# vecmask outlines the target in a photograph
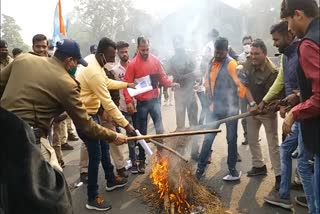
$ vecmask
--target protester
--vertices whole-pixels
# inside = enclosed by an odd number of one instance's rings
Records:
[[[196,78],[194,71],[195,69],[195,63],[188,55],[184,47],[184,42],[182,37],[178,36],[174,39],[173,44],[175,51],[175,55],[170,59],[169,66],[169,72],[173,77],[173,81],[180,84],[180,88],[174,91],[175,104],[176,118],[176,124],[177,130],[182,129],[186,127],[185,120],[186,113],[188,116],[189,126],[197,126],[197,115],[198,109],[193,88]]]
[[[129,175],[128,172],[126,168],[126,162],[122,151],[121,151],[123,147],[122,147],[115,145],[110,144],[110,154],[113,160],[117,173],[120,177],[125,177],[126,179]],[[100,117],[101,123],[104,127],[108,128],[115,131],[120,132],[120,131],[119,127],[115,124],[112,118],[112,116],[106,115],[107,117],[104,118]],[[112,100],[119,109],[120,101],[120,93],[118,89],[114,89],[116,90],[109,90]],[[114,71],[113,70],[115,67],[113,63],[109,63],[106,67],[108,68],[104,68],[106,74],[108,78],[112,80],[116,80]],[[130,125],[132,125],[129,121]]]
[[[214,47],[215,51],[213,60],[210,64],[211,70],[208,70],[205,77],[205,82],[206,92],[209,99],[209,112],[206,116],[206,123],[209,124],[214,121],[239,114],[239,99],[238,95],[243,98],[246,94],[246,88],[241,83],[237,76],[236,70],[237,64],[228,54],[228,39],[220,37],[215,42]],[[226,176],[222,177],[224,181],[232,181],[239,180],[241,176],[241,170],[239,173],[236,168],[237,156],[237,126],[238,120],[226,122],[227,130],[228,156],[227,161],[229,172]],[[217,133],[204,135],[205,136],[199,157],[198,166],[196,173],[196,178],[200,179],[204,172],[212,152],[211,148]],[[224,95],[228,94],[228,96]]]
[[[22,51],[20,48],[14,48],[12,51],[12,55],[14,59],[22,53],[23,53],[23,49]]]
[[[288,28],[291,29],[296,36],[301,39],[298,49],[299,64],[297,70],[300,92],[299,94],[301,103],[292,108],[286,115],[283,125],[283,130],[284,134],[291,134],[292,127],[295,121],[299,121],[303,144],[301,142],[298,147],[298,169],[308,205],[309,213],[320,213],[320,126],[320,65],[320,32],[319,27],[320,23],[318,6],[315,0],[283,0],[281,7],[281,18],[285,19],[288,23]],[[310,164],[306,165],[304,161],[306,155],[310,153],[314,156],[314,175],[312,175],[310,168],[312,167]]]
[[[81,86],[80,98],[83,102],[85,107],[93,120],[100,124],[99,114],[103,118],[112,117],[112,118],[116,124],[126,129],[128,134],[136,134],[133,128],[120,112],[110,97],[109,89],[121,89],[129,87],[134,87],[134,83],[129,83],[111,80],[105,74],[104,68],[108,66],[108,63],[114,63],[116,51],[116,44],[111,40],[105,37],[99,41],[96,54],[88,56],[84,59],[88,62],[88,66],[82,68],[77,72],[76,77]],[[98,179],[99,165],[101,161],[105,174],[105,178],[107,182],[106,187],[106,191],[111,191],[117,188],[124,187],[127,183],[127,179],[119,176],[115,176],[113,170],[113,166],[110,159],[109,146],[104,140],[94,139],[89,136],[79,128],[77,128],[78,135],[86,146],[88,153],[89,160],[88,169],[88,183],[87,190],[88,200],[86,206],[87,209],[92,209],[100,211],[105,211],[111,209],[111,205],[105,201],[104,201],[102,196],[98,194]],[[98,112],[101,103],[103,111]]]
[[[277,116],[275,112],[269,112],[268,114],[252,116],[247,119],[248,141],[252,156],[252,169],[248,171],[247,176],[267,175],[267,169],[263,157],[259,140],[259,131],[262,124],[266,130],[266,134],[269,150],[269,154],[276,179],[275,189],[278,190],[279,188],[281,176],[280,175],[280,159],[277,124]],[[260,103],[277,77],[278,72],[274,65],[267,57],[267,49],[265,43],[259,39],[255,39],[251,45],[251,61],[248,61],[244,68],[247,71],[243,73],[241,80],[248,88],[248,94],[253,96],[247,96],[251,112],[258,112],[258,107],[256,103]]]
[[[42,34],[36,34],[32,39],[32,46],[33,52],[31,53],[34,53],[40,56],[43,56],[48,57],[48,41],[46,36]]]
[[[298,64],[298,57],[297,50],[299,42],[292,33],[291,31],[288,31],[288,26],[286,22],[283,21],[277,24],[276,24],[271,27],[270,33],[274,42],[274,46],[278,48],[279,53],[283,54],[281,60],[279,72],[276,79],[268,92],[258,106],[261,111],[266,110],[265,106],[275,99],[279,98],[279,96],[285,89],[285,97],[294,95],[296,97],[293,91],[298,90],[298,82],[296,72]],[[297,122],[292,128],[292,135],[286,137],[280,147],[281,169],[281,180],[279,192],[275,191],[263,199],[267,202],[284,208],[291,209],[293,206],[290,200],[290,190],[292,170],[292,163],[291,154],[298,147],[299,131],[299,123]],[[283,117],[288,106],[280,106],[280,115]],[[275,111],[272,108],[268,111]],[[304,161],[308,162],[309,158]]]
[[[90,48],[90,53],[92,54],[96,54],[97,48],[98,47],[94,44],[95,45],[91,45]]]
[[[129,64],[123,80],[127,82],[138,82],[146,81],[154,88],[150,91],[140,94],[135,97],[137,101],[137,106],[135,110],[135,108],[133,99],[130,96],[127,90],[123,91],[125,99],[127,106],[128,113],[132,115],[137,111],[138,118],[137,123],[138,127],[134,127],[138,129],[142,135],[147,134],[148,117],[149,113],[154,123],[155,129],[157,134],[160,134],[164,132],[163,124],[162,123],[161,108],[159,100],[159,90],[158,88],[160,84],[166,87],[177,87],[180,85],[177,83],[172,83],[167,77],[157,57],[149,53],[149,40],[144,37],[138,37],[137,41],[138,49],[138,54],[131,60]],[[144,174],[145,172],[145,158],[146,160],[145,151],[139,143],[139,154],[137,166],[138,166],[138,172]]]
[[[113,70],[115,74],[115,79],[119,81],[123,81],[129,62],[129,45],[128,43],[123,41],[119,41],[118,43],[117,41],[117,54],[120,60],[118,64],[115,66]],[[123,92],[123,90],[120,90],[119,93],[120,98],[119,103],[119,109],[121,112],[129,122],[129,123],[135,127],[137,127],[137,115],[136,111],[132,114],[130,115],[127,110],[127,106]],[[132,166],[130,170],[132,174],[137,174],[138,170],[136,160],[137,162],[137,157],[135,149],[137,145],[135,141],[128,141],[129,158],[131,161]],[[131,98],[133,99],[133,105],[136,110],[136,102],[135,98]]]
[[[9,56],[8,49],[8,45],[6,41],[4,40],[0,40],[0,71],[4,69],[4,67],[5,67],[13,61],[13,59]]]

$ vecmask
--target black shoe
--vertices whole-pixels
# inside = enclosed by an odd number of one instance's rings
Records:
[[[298,205],[308,208],[308,206],[307,201],[305,196],[296,196],[295,199],[295,201]]]
[[[61,167],[61,168],[65,168],[65,164],[63,160],[59,163]]]
[[[247,172],[247,176],[249,177],[263,175],[267,175],[267,169],[265,164],[263,167],[258,167],[260,168],[254,167],[253,166],[251,170]]]
[[[145,172],[145,161],[141,160],[139,161],[137,161],[137,165],[138,173],[140,174],[144,174]]]
[[[275,190],[278,191],[279,191],[280,187],[281,180],[281,176],[279,175],[275,177]]]
[[[121,177],[123,177],[128,178],[129,176],[129,174],[127,170],[123,167],[124,168],[118,169],[117,170],[117,174]]]
[[[242,143],[242,145],[248,145],[248,142],[246,138]]]
[[[86,205],[86,208],[90,210],[105,211],[107,211],[111,209],[112,208],[111,205],[104,201],[103,197],[101,196],[97,196],[96,199],[92,200],[93,201],[88,201]]]
[[[109,192],[114,190],[118,188],[124,187],[128,182],[127,178],[122,177],[118,176],[116,176],[114,180],[114,181],[111,182],[107,181],[106,190],[107,191]]]
[[[74,147],[67,143],[61,145],[61,150],[74,150]]]
[[[133,163],[131,169],[130,170],[132,174],[138,174],[139,172],[138,173],[138,168],[136,162],[134,161],[131,162]]]
[[[80,182],[87,183],[88,183],[88,173],[80,173]]]

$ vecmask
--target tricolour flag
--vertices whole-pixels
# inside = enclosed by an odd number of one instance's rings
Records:
[[[52,40],[54,47],[57,41],[60,41],[67,37],[67,31],[68,25],[67,18],[64,17],[62,13],[62,11],[61,0],[58,0],[58,3],[57,3],[54,15],[54,27]]]

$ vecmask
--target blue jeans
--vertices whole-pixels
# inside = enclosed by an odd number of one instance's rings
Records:
[[[101,140],[93,139],[82,132],[81,130],[77,129],[78,135],[85,144],[87,148],[89,158],[88,171],[88,182],[87,189],[88,201],[94,200],[98,194],[98,179],[99,165],[101,161],[103,167],[105,175],[105,179],[111,183],[115,178],[114,172],[114,168],[111,162],[109,150],[109,144],[106,142]],[[98,115],[93,115],[92,117],[94,121],[100,124],[100,119],[99,121]]]
[[[314,177],[312,173],[312,166],[309,161],[314,157],[313,153],[307,150],[304,146],[300,125],[299,124],[299,128],[300,134],[299,132],[298,150],[298,154],[297,163],[298,171],[307,201],[308,205],[309,213],[312,214],[320,214],[316,212],[315,201],[315,193],[313,177]]]
[[[137,160],[136,155],[135,149],[136,145],[136,141],[128,141],[128,147],[129,155],[129,159],[133,162]],[[123,112],[122,110],[122,113],[128,122],[135,128],[137,127],[137,113],[132,114],[134,115],[130,115],[126,112]]]
[[[162,120],[161,111],[161,106],[158,98],[157,98],[146,101],[138,101],[137,104],[137,118],[138,116],[137,123],[137,127],[134,127],[139,130],[142,135],[146,135],[147,134],[148,124],[148,115],[149,113],[153,121],[155,128],[157,134],[161,134],[165,132],[164,131]],[[145,152],[141,145],[139,144],[138,143],[139,149],[139,154],[138,159],[144,161],[146,157],[145,156]]]
[[[315,196],[315,201],[316,213],[319,214],[320,214],[320,155],[318,154],[319,155],[315,155],[314,175],[314,184],[315,192],[314,190]]]
[[[235,120],[226,123],[227,132],[228,154],[227,160],[228,168],[231,172],[236,169],[237,155],[237,130],[238,122],[239,121]],[[214,140],[216,136],[216,132],[212,134],[206,134],[204,139],[199,157],[197,173],[201,175],[204,173],[206,167],[211,154],[211,148]],[[210,112],[206,115],[206,122],[208,123],[216,121],[231,116],[235,115],[238,113],[230,114],[218,114]],[[219,124],[218,126],[214,127],[215,128],[219,128]]]
[[[291,183],[292,165],[292,160],[291,156],[292,152],[294,152],[298,145],[299,133],[300,131],[298,122],[295,122],[292,127],[291,129],[293,133],[291,134],[293,135],[288,135],[283,142],[280,147],[281,168],[281,180],[279,192],[281,198],[286,199],[290,199],[290,187]]]

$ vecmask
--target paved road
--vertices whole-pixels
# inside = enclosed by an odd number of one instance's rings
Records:
[[[272,171],[268,155],[267,144],[263,128],[260,134],[262,139],[261,142],[265,159],[268,167],[268,176],[257,178],[249,178],[245,176],[246,172],[251,168],[251,155],[248,146],[241,145],[242,135],[241,125],[238,129],[238,144],[239,152],[242,157],[242,162],[237,165],[238,169],[242,171],[243,175],[240,182],[236,183],[226,183],[221,179],[227,171],[226,158],[227,150],[225,136],[225,126],[221,125],[223,132],[218,134],[213,148],[214,150],[212,158],[212,162],[209,166],[203,182],[211,190],[216,192],[221,198],[225,207],[233,213],[252,214],[288,214],[292,212],[263,203],[263,197],[269,194],[274,185],[274,176]],[[103,178],[103,171],[101,168],[99,177],[100,193],[108,200],[112,203],[113,209],[107,212],[111,214],[137,214],[148,213],[148,208],[143,202],[140,195],[136,191],[147,178],[147,175],[132,175],[129,180],[129,184],[123,189],[108,193],[104,190],[105,186],[105,182]],[[72,195],[75,214],[96,213],[95,211],[89,211],[85,209],[86,195],[86,189],[85,185],[75,188],[74,185],[78,182],[79,176],[78,166],[80,150],[80,141],[70,143],[75,146],[75,150],[64,152],[66,165],[64,172],[68,182],[72,188]],[[166,132],[173,131],[175,128],[174,106],[162,106],[163,120]],[[293,213],[302,214],[307,213],[307,210],[295,204]],[[291,197],[293,201],[295,196],[302,193],[298,191],[292,191]],[[125,145],[123,148],[126,152],[127,157],[127,149]],[[201,138],[199,138],[199,145],[201,142]],[[151,132],[153,132],[151,125],[150,128]]]

